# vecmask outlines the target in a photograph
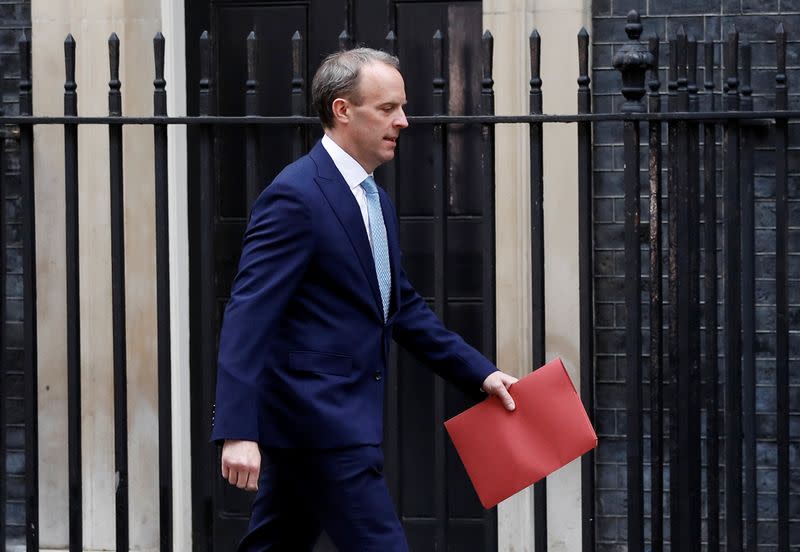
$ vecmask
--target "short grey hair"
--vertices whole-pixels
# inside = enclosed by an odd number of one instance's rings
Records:
[[[332,105],[333,101],[338,98],[343,98],[359,106],[362,100],[358,94],[358,85],[361,68],[372,63],[382,63],[399,70],[399,58],[382,51],[363,47],[353,49],[336,52],[327,56],[317,71],[312,82],[312,104],[319,115],[323,128],[334,128],[334,119]]]

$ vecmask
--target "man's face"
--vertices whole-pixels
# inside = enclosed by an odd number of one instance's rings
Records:
[[[358,86],[358,103],[338,99],[334,102],[345,102],[334,106],[336,117],[335,133],[344,149],[359,162],[369,174],[378,166],[394,158],[397,141],[401,129],[406,128],[408,124],[403,108],[406,102],[403,77],[397,70],[386,64],[375,62],[361,68]]]

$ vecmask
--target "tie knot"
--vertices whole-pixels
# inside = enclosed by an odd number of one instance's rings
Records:
[[[368,176],[361,184],[362,188],[364,189],[367,194],[378,194],[377,186],[372,176]]]

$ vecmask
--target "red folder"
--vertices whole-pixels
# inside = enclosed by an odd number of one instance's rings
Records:
[[[489,508],[534,483],[597,446],[597,437],[578,395],[560,359],[555,359],[512,385],[509,390],[516,404],[516,411],[508,412],[497,397],[492,396],[445,422],[445,426],[456,448],[483,506]]]

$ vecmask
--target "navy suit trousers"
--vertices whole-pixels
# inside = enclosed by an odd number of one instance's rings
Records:
[[[383,476],[383,455],[380,447],[367,445],[336,449],[267,449],[263,451],[259,489],[253,505],[248,533],[240,543],[239,552],[311,552],[323,528],[340,552],[408,552],[408,545]]]

